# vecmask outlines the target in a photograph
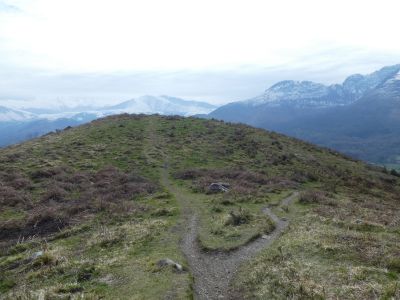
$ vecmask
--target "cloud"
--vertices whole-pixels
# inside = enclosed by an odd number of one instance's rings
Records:
[[[10,61],[16,65],[68,72],[162,71],[188,70],[216,70],[249,65],[259,65],[269,67],[298,63],[303,56],[315,53],[314,49],[325,46],[333,48],[356,47],[383,52],[400,52],[400,42],[393,37],[397,35],[399,0],[363,1],[361,14],[359,3],[346,0],[329,1],[311,0],[302,1],[292,0],[273,1],[257,0],[205,0],[201,1],[193,0],[131,0],[84,0],[17,0],[24,12],[15,17],[3,20],[0,30],[0,37],[7,39],[7,43],[0,46],[6,48],[8,55],[0,59]],[[329,59],[334,60],[338,57],[332,55]]]
[[[0,69],[0,105],[11,104],[15,107],[27,107],[61,105],[73,106],[78,105],[100,105],[116,103],[146,94],[175,96],[187,99],[207,101],[214,104],[218,104],[247,99],[258,95],[278,81],[290,79],[297,80],[310,80],[327,84],[340,83],[348,76],[355,73],[368,74],[386,65],[392,65],[400,62],[400,54],[387,55],[377,52],[371,52],[360,49],[343,49],[332,49],[332,53],[327,49],[320,49],[314,54],[319,57],[317,61],[313,55],[302,57],[298,63],[280,65],[272,67],[245,65],[228,69],[212,70],[149,71],[111,72],[80,72],[76,73],[45,71],[34,69],[10,69],[4,68]],[[335,60],[330,59],[334,56]]]
[[[14,5],[9,4],[3,1],[0,1],[0,14],[3,13],[14,13],[21,12],[21,9]]]
[[[397,37],[399,0],[363,1],[362,14],[358,3],[345,0],[330,1],[310,0],[301,1],[293,0],[272,1],[258,0],[168,0],[127,0],[0,0],[0,10],[20,11],[16,14],[0,13],[0,99],[22,99],[17,103],[43,103],[91,101],[95,103],[120,101],[144,94],[164,94],[219,103],[249,98],[259,94],[276,82],[284,79],[311,80],[328,84],[342,82],[346,76],[355,73],[369,73],[386,65],[400,63],[400,43]],[[30,98],[31,102],[21,101]]]

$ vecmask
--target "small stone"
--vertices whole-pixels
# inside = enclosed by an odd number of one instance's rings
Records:
[[[43,254],[43,251],[39,251],[34,253],[33,254],[31,257],[32,260],[34,260],[42,256],[43,256],[44,252]]]
[[[179,264],[168,258],[157,261],[157,265],[160,267],[171,266],[178,271],[181,272],[183,271],[183,266]]]

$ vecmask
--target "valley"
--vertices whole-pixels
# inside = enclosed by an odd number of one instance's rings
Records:
[[[400,95],[400,83],[398,79],[400,71],[400,64],[386,67],[367,75],[355,74],[346,78],[342,84],[325,85],[307,81],[297,81],[289,80],[278,82],[260,95],[250,99],[227,104],[211,112],[207,117],[234,122],[239,122],[285,134],[342,152],[354,158],[377,164],[384,165],[396,163],[400,143],[399,138],[400,121],[398,111]]]

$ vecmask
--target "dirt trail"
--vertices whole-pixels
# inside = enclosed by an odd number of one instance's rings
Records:
[[[186,256],[194,279],[194,288],[196,299],[229,299],[228,291],[230,283],[240,265],[245,261],[251,258],[263,249],[269,246],[284,230],[288,225],[288,221],[281,220],[268,208],[264,208],[263,212],[275,222],[276,228],[271,234],[263,236],[231,252],[205,252],[200,249],[197,239],[199,223],[198,216],[192,210],[185,196],[186,192],[181,190],[170,181],[168,171],[166,168],[162,172],[162,183],[176,198],[182,207],[186,221],[186,229],[182,241],[182,250]],[[288,205],[297,198],[298,193],[296,192],[281,201]]]
[[[164,166],[161,170],[161,184],[175,196],[182,209],[184,221],[183,226],[184,226],[181,247],[188,261],[189,267],[194,279],[194,286],[195,298],[200,300],[207,299],[229,299],[229,287],[230,283],[241,264],[253,257],[259,252],[269,246],[273,241],[279,237],[288,225],[288,221],[280,219],[267,207],[263,209],[263,213],[269,217],[275,222],[276,228],[271,234],[263,236],[233,251],[227,252],[205,252],[200,249],[197,238],[198,236],[199,220],[196,213],[188,200],[190,196],[185,196],[188,192],[175,185],[170,179],[166,154],[161,151],[159,146],[157,137],[154,131],[154,124],[150,123],[147,129],[150,143],[149,148],[157,148],[159,156],[165,160]],[[298,191],[281,201],[281,205],[289,205],[298,197]],[[154,160],[149,156],[149,161]]]

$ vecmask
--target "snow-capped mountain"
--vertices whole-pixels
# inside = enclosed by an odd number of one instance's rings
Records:
[[[196,101],[190,101],[168,96],[151,96],[147,95],[145,96],[139,97],[119,104],[114,106],[106,107],[101,110],[105,111],[116,112],[137,113],[152,114],[156,113],[164,115],[176,115],[189,116],[197,114],[205,114],[209,113],[217,107],[208,103]]]
[[[25,111],[13,109],[2,106],[0,106],[0,122],[4,122],[23,121],[31,120],[35,118],[37,117],[33,114]]]
[[[382,84],[378,86],[375,90],[371,91],[368,95],[369,97],[373,96],[376,98],[381,98],[386,97],[384,98],[392,97],[392,98],[397,100],[398,102],[400,99],[400,69],[398,72],[389,78]]]
[[[364,96],[368,92],[373,90],[398,74],[400,70],[400,65],[394,65],[396,66],[386,67],[369,75],[363,75],[357,74],[349,76],[342,85],[336,84],[328,86],[310,81],[298,81],[288,80],[279,82],[268,89],[261,95],[254,98],[242,101],[252,106],[258,106],[263,105],[273,107],[283,106],[300,107],[328,107],[346,105],[350,104]]]
[[[353,97],[354,101],[359,99],[365,95],[369,92],[372,91],[388,81],[396,77],[400,70],[400,65],[391,66],[385,67],[380,70],[368,75],[362,75],[358,74],[350,76],[345,80],[342,86],[348,97]]]
[[[400,142],[400,65],[385,67],[369,75],[354,74],[350,76],[341,84],[332,85],[328,86],[307,81],[283,81],[274,85],[259,96],[248,100],[230,103],[219,108],[208,115],[209,118],[215,118],[233,122],[240,122],[279,132],[339,150],[354,157],[374,162],[400,164],[400,154],[399,150]]]
[[[191,116],[197,114],[207,114],[217,107],[204,102],[190,101],[168,96],[143,96],[112,106],[105,107],[83,106],[70,107],[63,105],[59,107],[53,105],[51,108],[45,107],[27,108],[23,110],[13,109],[0,106],[0,146],[3,146],[22,141],[44,134],[57,129],[62,129],[68,126],[74,126],[89,122],[98,118],[110,115],[125,113],[135,113],[173,115]]]

